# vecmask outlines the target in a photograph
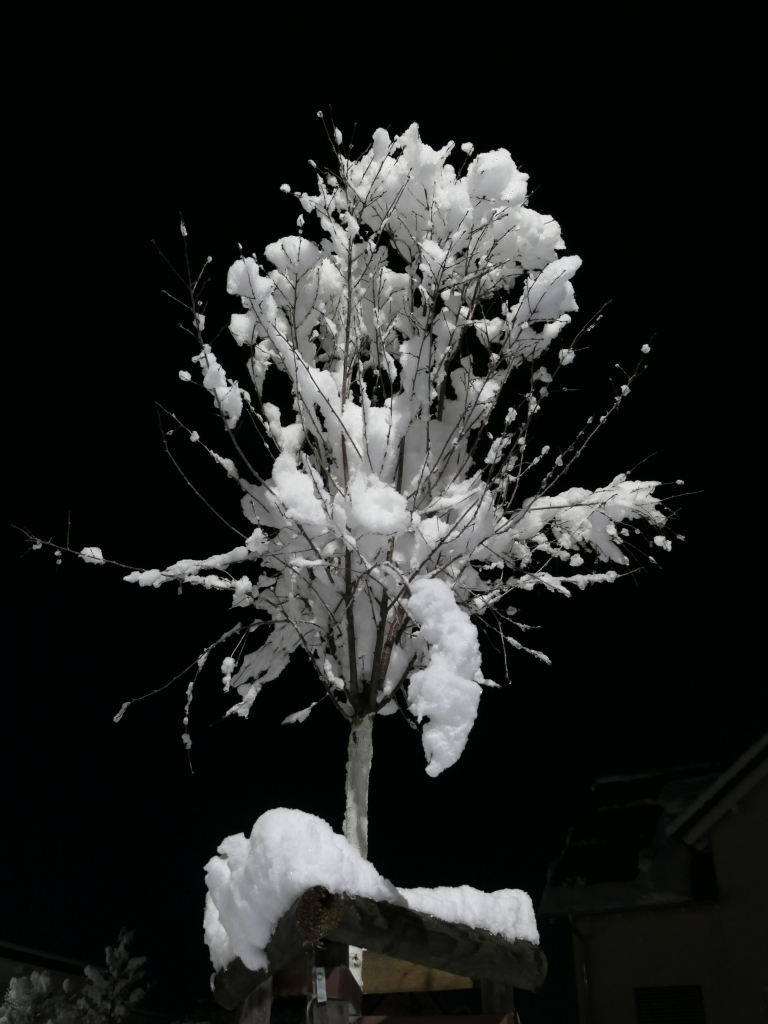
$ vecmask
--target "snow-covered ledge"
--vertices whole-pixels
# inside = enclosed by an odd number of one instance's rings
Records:
[[[307,944],[322,940],[355,946],[458,975],[534,991],[540,987],[546,974],[546,960],[541,950],[530,896],[519,890],[502,890],[489,894],[471,888],[397,889],[322,819],[299,811],[280,808],[265,813],[255,824],[249,839],[242,834],[226,838],[207,867],[206,938],[216,973],[213,986],[217,1001],[231,1010],[240,1005],[253,990],[301,955]]]

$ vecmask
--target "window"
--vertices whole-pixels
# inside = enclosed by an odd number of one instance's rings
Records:
[[[635,989],[635,999],[637,1024],[706,1024],[702,989],[700,985],[686,985],[682,986],[648,987]]]

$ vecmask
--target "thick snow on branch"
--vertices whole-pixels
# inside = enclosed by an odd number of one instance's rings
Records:
[[[499,934],[511,940],[526,939],[538,944],[539,938],[530,896],[513,888],[486,894],[467,886],[407,889],[397,889],[322,819],[298,810],[278,808],[267,811],[257,820],[248,838],[242,833],[226,838],[206,867],[207,893],[204,920],[205,936],[214,968],[219,971],[238,956],[249,970],[258,970],[268,966],[265,948],[280,919],[302,894],[316,885],[335,893],[346,893],[397,904],[455,923],[463,923]]]
[[[481,659],[477,629],[467,612],[458,606],[452,589],[444,580],[419,578],[411,586],[411,596],[407,603],[408,614],[421,626],[420,637],[428,647],[426,667],[412,674],[408,692],[409,707],[419,722],[427,715],[429,719],[423,729],[423,743],[428,762],[426,773],[434,777],[457,761],[464,749],[468,736],[476,717],[481,688],[476,679],[480,671]]]
[[[316,192],[293,192],[302,208],[299,230],[314,215],[322,242],[290,234],[265,247],[266,269],[255,256],[244,256],[229,267],[227,289],[243,306],[230,320],[231,335],[243,349],[255,391],[254,400],[223,369],[209,343],[203,343],[195,361],[228,431],[238,425],[236,459],[213,456],[241,488],[241,508],[253,531],[244,544],[225,553],[126,576],[143,587],[170,581],[229,592],[234,606],[273,626],[261,654],[233,642],[234,665],[223,676],[241,697],[232,712],[246,716],[263,684],[283,672],[294,650],[305,651],[325,691],[349,718],[391,713],[403,698],[421,725],[428,772],[434,776],[459,759],[477,713],[482,681],[477,631],[469,616],[494,615],[513,591],[541,586],[560,594],[616,579],[616,570],[594,571],[588,562],[629,565],[628,521],[647,523],[659,550],[669,550],[655,481],[632,481],[616,475],[605,488],[563,487],[564,459],[546,445],[533,457],[532,437],[555,375],[570,373],[577,352],[555,343],[577,308],[572,281],[582,261],[564,250],[559,223],[528,206],[527,179],[504,148],[476,155],[464,145],[469,164],[461,174],[448,161],[454,143],[436,150],[422,142],[416,123],[398,137],[378,128],[368,151],[354,161],[338,149],[338,173],[317,175]],[[264,392],[280,373],[291,387],[293,408],[278,408]],[[254,469],[266,446],[271,454],[261,477]],[[616,405],[629,390],[622,384]]]
[[[606,487],[594,491],[575,487],[554,496],[542,496],[523,502],[524,513],[510,525],[509,534],[522,546],[518,549],[521,564],[528,564],[534,552],[544,552],[576,566],[582,565],[584,560],[578,550],[590,546],[600,561],[613,561],[627,566],[629,559],[620,548],[622,541],[615,524],[640,518],[653,525],[663,526],[667,518],[658,508],[659,500],[651,495],[659,481],[627,481],[625,474],[620,474]]]
[[[210,345],[206,343],[202,347],[200,354],[193,357],[193,361],[199,363],[203,371],[203,385],[212,395],[228,427],[234,429],[242,414],[244,402],[250,402],[250,397],[248,392],[238,386],[238,382],[227,379],[224,370],[213,353]],[[202,332],[204,324],[204,317],[198,315],[196,324]]]

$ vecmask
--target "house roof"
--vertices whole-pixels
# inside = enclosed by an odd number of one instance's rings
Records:
[[[73,976],[82,976],[87,963],[57,954],[42,951],[25,946],[7,942],[0,939],[0,960],[27,965]]]
[[[740,757],[694,800],[677,815],[667,826],[666,832],[669,837],[679,837],[683,842],[699,847],[703,845],[710,830],[728,812],[761,780],[768,775],[768,731]]]
[[[718,821],[768,773],[768,732],[729,766],[711,764],[631,775],[599,778],[593,785],[583,814],[568,834],[562,854],[550,868],[538,914],[550,917],[572,914],[595,913],[711,901],[716,898],[716,883],[709,845],[709,834]]]
[[[570,829],[562,855],[550,868],[539,911],[539,916],[554,917],[569,914],[596,913],[633,908],[680,904],[714,898],[713,886],[700,862],[707,857],[706,851],[697,858],[679,839],[667,835],[667,826],[719,778],[721,766],[703,765],[639,774],[599,778],[593,784],[586,806],[576,825]]]

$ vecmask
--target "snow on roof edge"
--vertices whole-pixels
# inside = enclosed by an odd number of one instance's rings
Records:
[[[660,768],[621,773],[596,777],[591,784],[592,789],[601,784],[629,782],[657,777],[670,774],[678,774],[683,775],[690,773],[691,777],[709,772],[718,771],[720,766],[716,761],[698,761],[681,765],[668,765]]]
[[[768,732],[766,732],[724,771],[721,775],[670,822],[665,833],[670,837],[679,831],[710,803],[717,802],[716,798],[727,790],[750,766],[754,761],[757,768],[762,755],[766,756],[766,766],[768,770]],[[758,772],[752,783],[756,783],[763,776]]]

